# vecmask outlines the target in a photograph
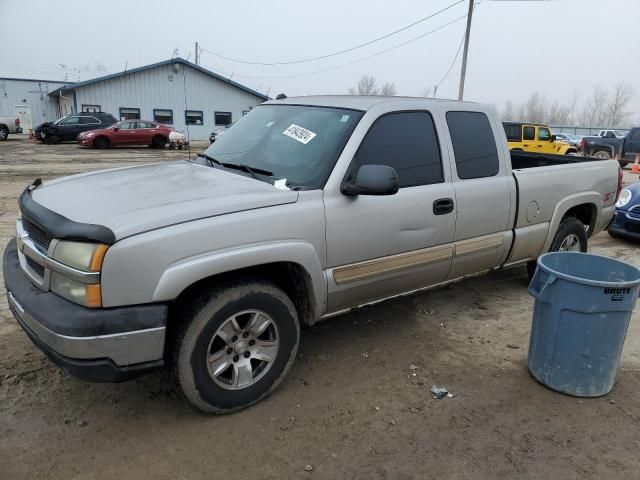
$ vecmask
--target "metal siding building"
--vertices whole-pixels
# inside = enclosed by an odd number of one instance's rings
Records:
[[[34,126],[43,122],[56,120],[59,116],[57,99],[47,94],[62,86],[64,82],[46,80],[6,78],[0,77],[0,116],[18,115],[19,112],[24,112],[20,115],[22,127],[27,131]],[[25,121],[29,111],[32,126]]]
[[[231,121],[235,121],[254,107],[268,99],[268,97],[229,80],[180,58],[170,60],[112,75],[74,84],[52,91],[50,96],[58,99],[60,105],[68,101],[63,98],[72,99],[74,111],[89,111],[96,108],[103,112],[112,113],[117,119],[122,119],[124,113],[121,109],[139,110],[139,118],[154,121],[154,110],[171,110],[174,122],[156,120],[174,126],[177,130],[187,132],[192,140],[208,139],[210,133],[217,128],[221,128],[221,124],[216,124],[216,112],[227,112],[231,114]],[[192,111],[195,119],[199,119],[201,114],[201,121],[186,126],[186,110]],[[60,99],[60,91],[64,97]]]

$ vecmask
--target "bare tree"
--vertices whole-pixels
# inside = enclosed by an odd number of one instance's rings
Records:
[[[379,90],[377,86],[377,82],[373,76],[364,74],[358,82],[355,88],[349,88],[349,94],[354,95],[379,95]]]
[[[517,120],[514,103],[510,100],[507,100],[504,105],[504,107],[500,113],[502,120],[508,121]]]
[[[593,89],[591,94],[588,98],[583,108],[579,124],[590,127],[595,126],[604,126],[607,115],[606,108],[608,94],[606,89],[601,85],[596,85]]]
[[[579,94],[578,90],[574,88],[572,92],[572,96],[569,98],[567,106],[569,113],[568,119],[566,123],[573,124],[577,123],[577,110],[579,102]]]
[[[568,120],[570,116],[570,107],[565,105],[560,104],[558,100],[553,101],[548,110],[548,112],[544,121],[552,125],[564,125],[568,124]]]
[[[622,122],[632,114],[626,110],[635,93],[633,85],[625,81],[620,81],[615,84],[613,91],[608,100],[606,109],[608,116],[608,124],[614,127],[622,125]]]
[[[386,82],[382,87],[380,91],[380,95],[385,96],[393,96],[397,95],[397,90],[394,83],[392,82]]]
[[[533,92],[524,105],[524,111],[527,121],[534,122],[543,122],[547,116],[546,107],[546,99],[537,92]]]

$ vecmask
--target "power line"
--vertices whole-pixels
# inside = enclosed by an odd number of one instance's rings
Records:
[[[436,16],[467,0],[458,0],[450,5],[434,13],[420,19],[412,23],[394,31],[361,44],[355,46],[331,53],[316,57],[295,60],[291,61],[269,62],[261,62],[245,60],[226,56],[205,48],[201,47],[201,51],[204,51],[222,59],[238,63],[266,66],[285,65],[304,63],[324,59],[352,51],[372,44],[406,30]]]
[[[454,66],[459,55],[466,36],[466,31],[463,35],[452,62],[449,68],[445,74],[441,79],[436,85],[436,89],[441,85],[451,72]]]
[[[303,73],[287,75],[264,76],[258,75],[246,75],[233,72],[233,76],[246,78],[265,79],[273,79],[294,78],[322,73],[340,68],[364,61],[378,56],[384,54],[418,40],[445,28],[461,20],[466,19],[467,15],[464,15],[444,24],[437,28],[429,31],[402,43],[378,52],[374,54],[335,66],[324,69]],[[231,74],[217,70],[221,73],[228,76]]]

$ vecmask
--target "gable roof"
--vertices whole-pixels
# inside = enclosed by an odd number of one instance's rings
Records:
[[[180,57],[175,58],[128,70],[84,81],[64,85],[50,92],[49,95],[57,95],[59,91],[70,90],[121,77],[127,75],[144,71],[163,66],[173,64],[181,64],[190,67],[207,75],[246,92],[264,100],[269,100],[269,97],[265,95],[215,73],[200,66],[190,62]]]

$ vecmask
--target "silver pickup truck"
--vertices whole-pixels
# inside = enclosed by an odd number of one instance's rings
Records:
[[[16,134],[22,133],[22,129],[20,125],[20,119],[14,116],[0,116],[0,141],[4,141],[8,139],[9,134]]]
[[[301,327],[373,302],[449,282],[500,267],[532,263],[540,254],[552,250],[587,250],[587,238],[608,227],[622,180],[616,161],[509,152],[503,127],[492,110],[481,104],[411,98],[330,96],[293,98],[266,102],[251,112],[195,159],[88,173],[30,185],[21,195],[16,237],[4,253],[4,275],[11,311],[26,333],[54,361],[78,377],[96,381],[122,381],[168,364],[182,393],[200,409],[221,414],[249,406],[272,392],[288,371],[297,352]]]

